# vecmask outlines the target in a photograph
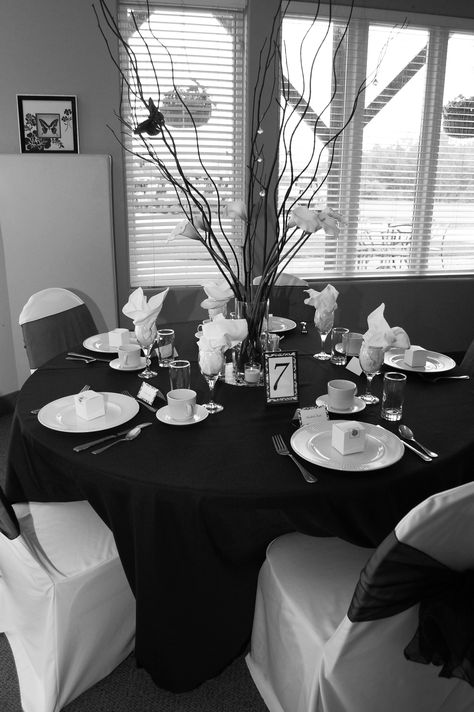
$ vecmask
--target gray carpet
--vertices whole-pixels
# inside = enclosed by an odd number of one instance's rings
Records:
[[[147,672],[136,668],[133,653],[106,678],[98,683],[64,708],[64,712],[266,712],[267,709],[252,682],[243,658],[239,658],[218,677],[205,683],[192,692],[177,694],[170,693],[156,687]],[[16,672],[9,644],[5,636],[0,633],[0,712],[21,712],[19,692]],[[4,484],[6,451],[11,418],[3,415],[0,419],[0,483]]]

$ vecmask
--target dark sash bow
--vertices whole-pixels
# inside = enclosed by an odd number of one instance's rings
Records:
[[[409,608],[419,602],[419,612],[418,629],[404,651],[405,657],[411,661],[442,666],[439,677],[457,677],[474,686],[474,570],[455,571],[415,548],[399,542],[393,531],[378,548],[363,570],[348,611],[348,618],[354,622],[368,621],[389,617]]]

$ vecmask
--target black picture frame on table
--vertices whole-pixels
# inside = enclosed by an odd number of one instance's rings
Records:
[[[286,351],[284,352],[266,352],[264,355],[264,368],[265,390],[266,400],[268,405],[295,403],[299,402],[298,385],[297,351]]]
[[[23,94],[17,96],[19,131],[21,153],[79,153],[77,113],[77,97],[73,95],[31,95]]]

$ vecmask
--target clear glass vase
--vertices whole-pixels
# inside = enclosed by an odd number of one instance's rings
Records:
[[[241,319],[246,319],[248,330],[247,336],[240,345],[236,357],[236,379],[241,383],[245,383],[244,376],[244,368],[246,363],[250,363],[263,365],[263,351],[261,335],[267,332],[268,326],[268,300],[262,301],[243,301],[235,300],[235,307],[234,309],[235,317]]]

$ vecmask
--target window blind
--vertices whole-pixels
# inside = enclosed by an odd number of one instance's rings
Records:
[[[281,91],[293,105],[310,106],[293,136],[293,169],[304,166],[316,125],[316,156],[291,188],[294,201],[308,204],[297,199],[313,175],[315,160],[320,156],[320,166],[312,186],[311,208],[320,209],[328,205],[341,213],[345,222],[337,241],[320,231],[310,238],[286,270],[304,278],[363,277],[386,275],[455,274],[474,273],[474,32],[451,30],[445,17],[442,26],[377,22],[353,17],[346,34],[344,21],[321,16],[313,25],[311,17],[288,14],[283,23],[282,42],[287,59]],[[366,76],[370,82],[352,120],[333,151],[323,146],[327,136],[342,124],[350,111],[357,89]],[[308,47],[322,47],[310,77],[308,61],[299,62],[297,38],[304,38]],[[286,147],[282,140],[280,155],[281,171],[280,198],[291,182]],[[332,55],[341,40],[333,74]],[[330,160],[333,164],[329,176],[325,173]]]
[[[121,3],[119,10],[119,28],[135,55],[144,95],[153,98],[172,133],[184,173],[196,186],[215,211],[217,204],[217,185],[221,201],[243,198],[244,164],[244,21],[242,8],[225,7],[230,3],[219,3],[219,8],[150,3],[150,19],[142,3]],[[124,135],[130,269],[131,287],[199,284],[220,274],[202,244],[185,237],[170,238],[173,229],[184,216],[171,183],[164,178],[149,159],[140,138],[126,131]],[[236,218],[224,219],[222,226],[231,244],[223,249],[238,251],[242,238],[242,222]],[[133,127],[148,117],[142,106],[128,105],[128,93],[125,91],[122,112],[126,121]],[[157,155],[175,172],[158,135],[152,141]],[[191,120],[173,91],[176,87],[193,115],[199,144]],[[120,60],[123,71],[133,79],[129,59],[122,47]],[[132,10],[138,27],[134,24]]]

